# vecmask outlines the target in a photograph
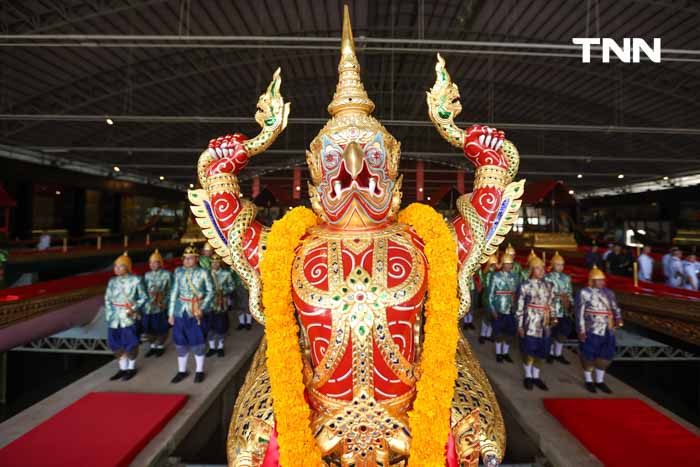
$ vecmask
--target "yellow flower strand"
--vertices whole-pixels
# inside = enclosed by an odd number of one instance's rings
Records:
[[[451,404],[455,379],[457,374],[454,362],[458,339],[457,260],[456,246],[450,230],[440,215],[430,207],[420,204],[412,204],[399,214],[399,221],[412,226],[425,243],[424,251],[428,262],[428,298],[425,307],[424,345],[418,373],[417,394],[409,419],[412,436],[410,463],[415,466],[444,466],[444,446],[449,436]],[[317,217],[308,209],[300,207],[291,211],[282,219],[274,223],[268,236],[265,256],[260,266],[263,285],[263,304],[266,318],[267,362],[277,427],[281,466],[287,467],[320,465],[321,454],[308,424],[298,422],[310,419],[311,413],[305,400],[302,373],[302,357],[298,341],[298,328],[291,296],[291,270],[296,248],[308,228],[318,223]],[[430,274],[431,269],[441,274]]]
[[[317,224],[319,220],[312,211],[303,207],[297,207],[274,223],[268,236],[265,254],[260,265],[263,292],[262,299],[266,321],[265,332],[267,340],[266,364],[269,373],[279,449],[280,465],[286,467],[317,466],[321,464],[321,454],[309,425],[311,412],[305,400],[302,372],[303,365],[298,336],[299,330],[293,307],[291,288],[291,272],[296,248],[307,229]]]
[[[441,215],[427,205],[413,203],[399,214],[399,221],[411,226],[425,243],[424,253],[428,261],[428,298],[425,307],[424,343],[418,370],[417,395],[409,416],[409,424],[412,435],[409,465],[418,466],[441,467],[445,465],[445,446],[449,436],[451,408],[457,371],[455,363],[455,357],[459,336],[458,323],[457,272],[458,266],[457,247],[451,232]]]

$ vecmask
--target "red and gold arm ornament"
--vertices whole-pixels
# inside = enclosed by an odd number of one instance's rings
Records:
[[[209,243],[215,250],[237,273],[246,284],[249,291],[249,308],[256,320],[264,324],[264,317],[261,304],[261,290],[259,268],[268,228],[255,221],[256,207],[251,201],[241,198],[237,175],[246,167],[250,158],[266,150],[286,127],[291,104],[285,103],[280,91],[282,81],[279,67],[275,72],[267,90],[258,100],[255,120],[261,127],[261,132],[251,140],[239,133],[230,134],[211,140],[208,147],[200,156],[198,162],[198,177],[202,189],[189,190],[188,195],[193,213]]]
[[[474,125],[464,131],[453,122],[462,110],[459,91],[446,69],[444,60],[438,53],[436,68],[436,80],[433,86],[427,93],[429,115],[438,132],[447,142],[463,150],[466,157],[475,167],[474,187],[472,192],[462,195],[456,203],[460,214],[452,222],[457,240],[460,264],[459,279],[460,303],[460,317],[469,309],[470,299],[469,288],[475,271],[500,245],[516,220],[521,203],[525,180],[512,182],[519,168],[519,154],[515,146],[505,138],[504,133],[488,126]]]

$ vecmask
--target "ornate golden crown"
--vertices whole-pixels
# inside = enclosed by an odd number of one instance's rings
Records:
[[[117,265],[124,265],[130,273],[132,270],[132,261],[127,252],[125,251],[123,254],[116,258],[114,264]]]
[[[157,249],[150,255],[149,260],[149,262],[154,261],[158,261],[162,263],[163,262],[163,258],[160,253],[158,249]]]
[[[557,264],[565,264],[565,259],[560,255],[558,251],[556,251],[554,255],[551,259],[550,262],[552,265]]]
[[[400,155],[400,144],[371,114],[375,107],[374,103],[367,95],[360,76],[360,66],[356,54],[348,7],[345,4],[341,45],[341,55],[338,67],[339,79],[332,101],[328,106],[328,110],[332,117],[313,139],[307,152],[307,162],[314,185],[320,183],[322,175],[321,170],[322,137],[332,135],[336,142],[346,144],[342,139],[346,136],[348,142],[356,140],[363,144],[370,142],[373,136],[378,132],[382,133],[386,150],[388,173],[390,178],[395,179],[397,175]],[[352,131],[346,135],[342,131],[351,127],[356,128],[359,132]]]
[[[192,244],[190,244],[184,251],[182,255],[183,258],[189,256],[199,256],[199,252],[196,247]]]

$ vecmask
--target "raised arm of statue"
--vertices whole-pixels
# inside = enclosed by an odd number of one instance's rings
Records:
[[[258,100],[255,119],[262,129],[256,137],[249,139],[239,133],[230,134],[211,140],[207,149],[200,156],[198,163],[198,176],[202,188],[188,191],[191,208],[203,233],[217,253],[230,265],[246,284],[249,291],[249,307],[252,315],[260,324],[264,323],[260,299],[261,288],[258,267],[268,229],[256,221],[256,206],[250,201],[242,198],[237,177],[251,157],[264,151],[270,146],[286,127],[290,104],[285,102],[280,92],[281,82],[280,70],[277,69],[266,91]]]
[[[498,247],[516,220],[524,187],[524,180],[511,183],[517,172],[519,164],[519,154],[514,145],[506,139],[503,132],[487,126],[473,125],[467,130],[460,129],[453,121],[462,110],[458,86],[452,82],[442,57],[438,54],[435,83],[427,94],[429,115],[438,132],[447,142],[463,150],[465,157],[475,166],[474,190],[461,196],[457,202],[459,214],[452,222],[458,243],[460,265],[459,284],[461,316],[468,311],[470,302],[469,290],[474,272]]]

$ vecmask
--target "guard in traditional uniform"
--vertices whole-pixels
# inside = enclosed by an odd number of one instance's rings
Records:
[[[504,252],[505,256],[510,256],[514,259],[513,266],[513,271],[519,275],[521,278],[523,273],[523,269],[521,265],[516,261],[515,260],[517,253],[514,247],[509,243]]]
[[[534,249],[531,249],[530,253],[529,253],[526,262],[527,260],[527,268],[521,268],[520,270],[521,276],[523,281],[527,281],[529,279],[530,275],[530,266],[531,262],[535,259],[538,259],[538,257],[534,251]]]
[[[132,274],[132,261],[125,252],[114,261],[114,271],[115,277],[111,278],[106,289],[104,303],[105,317],[108,328],[108,345],[114,353],[119,365],[119,371],[110,378],[110,380],[130,380],[136,373],[136,360],[140,342],[139,321],[139,312],[147,302],[147,295],[140,277]]]
[[[482,294],[481,301],[483,308],[480,337],[478,341],[481,345],[487,340],[492,340],[492,335],[493,331],[492,326],[492,317],[485,307],[488,299],[487,294],[488,289],[492,276],[496,272],[498,264],[498,259],[496,254],[489,256],[483,269],[479,270],[480,278],[480,282],[482,285]]]
[[[230,298],[235,290],[235,284],[233,274],[231,271],[223,266],[222,258],[215,253],[211,257],[211,275],[215,290],[215,297],[212,306],[210,315],[209,338],[209,350],[205,356],[209,357],[216,354],[220,357],[224,357],[224,339],[229,329],[229,318],[228,314]]]
[[[190,352],[194,354],[196,369],[194,383],[201,383],[204,378],[204,370],[205,348],[208,329],[208,316],[215,295],[212,279],[210,272],[198,266],[199,253],[191,244],[183,253],[183,267],[176,270],[170,295],[169,306],[169,321],[173,328],[173,339],[176,345],[178,360],[178,372],[172,380],[173,384],[183,380],[187,375],[187,361]]]
[[[169,330],[168,317],[168,301],[172,280],[172,273],[163,268],[163,259],[157,248],[149,259],[149,266],[151,270],[144,275],[144,280],[149,299],[144,308],[144,312],[142,320],[143,327],[142,331],[147,337],[151,346],[145,356],[147,358],[153,356],[159,357],[163,355],[164,351],[164,345],[168,335]]]
[[[605,372],[614,357],[616,348],[614,329],[623,326],[622,315],[613,291],[605,287],[605,274],[595,266],[589,273],[589,285],[579,291],[575,306],[575,323],[580,343],[580,352],[584,373],[585,385],[588,391],[595,393],[597,389],[608,394],[613,391],[604,383]],[[595,370],[595,384],[593,378],[593,371]]]
[[[198,260],[200,267],[209,271],[211,271],[211,263],[214,252],[211,245],[206,241],[201,249],[201,253]]]
[[[542,390],[548,390],[547,386],[540,378],[540,362],[549,355],[551,326],[552,286],[544,281],[545,269],[545,264],[538,256],[530,260],[530,278],[521,284],[519,289],[516,313],[516,318],[520,340],[520,347],[523,357],[525,374],[524,383],[525,388],[529,390],[536,386]]]
[[[549,364],[555,360],[568,366],[571,363],[562,355],[564,343],[567,340],[573,329],[573,321],[571,317],[571,310],[573,302],[573,291],[571,278],[563,272],[565,261],[563,257],[557,251],[550,261],[552,270],[545,277],[545,281],[551,284],[553,289],[552,318],[556,323],[552,329],[552,343],[547,361]]]
[[[249,293],[245,284],[240,280],[239,283],[236,287],[236,292],[235,297],[239,307],[240,307],[240,312],[238,316],[239,324],[236,330],[243,330],[241,329],[252,330],[252,315],[249,309]]]
[[[472,278],[472,282],[470,286],[470,308],[464,316],[462,325],[463,329],[475,329],[474,322],[474,315],[478,305],[478,296],[479,292],[478,279],[476,273]]]
[[[486,311],[491,314],[496,351],[496,359],[500,364],[504,360],[510,363],[514,362],[509,355],[510,343],[516,334],[517,329],[514,311],[515,305],[515,295],[520,282],[520,275],[513,270],[514,261],[513,257],[504,254],[501,263],[501,270],[493,274],[487,293]]]

